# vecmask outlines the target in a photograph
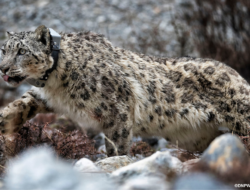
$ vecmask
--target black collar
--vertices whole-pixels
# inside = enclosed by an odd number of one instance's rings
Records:
[[[51,55],[52,56],[54,61],[53,65],[50,69],[46,70],[45,75],[44,73],[43,77],[40,78],[40,80],[46,81],[51,73],[55,70],[58,64],[58,58],[60,49],[55,45],[53,45],[53,47]]]
[[[50,69],[46,70],[45,74],[39,79],[27,79],[27,82],[32,85],[38,87],[43,88],[45,85],[46,81],[47,81],[49,76],[57,67],[58,63],[58,59],[60,50],[58,46],[54,44],[53,44],[52,49],[51,56],[52,56],[54,61],[53,65]],[[52,38],[51,42],[52,41],[51,43],[53,43],[53,39],[52,35],[51,37]]]

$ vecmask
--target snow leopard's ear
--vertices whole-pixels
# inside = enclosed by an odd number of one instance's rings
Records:
[[[14,36],[14,32],[11,32],[7,31],[8,38],[10,38],[13,34]]]
[[[39,26],[35,31],[35,37],[37,40],[38,41],[42,42],[46,47],[49,51],[50,47],[50,33],[48,28],[43,25]]]

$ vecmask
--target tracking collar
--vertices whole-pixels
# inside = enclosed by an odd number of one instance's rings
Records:
[[[51,43],[53,43],[51,56],[53,57],[54,61],[52,68],[48,69],[42,77],[43,78],[37,79],[27,79],[27,82],[32,85],[40,88],[44,87],[47,80],[50,74],[56,69],[58,62],[58,57],[60,49],[60,42],[61,38],[60,34],[59,34],[55,31],[53,29],[49,28],[50,33],[51,37],[52,38]]]

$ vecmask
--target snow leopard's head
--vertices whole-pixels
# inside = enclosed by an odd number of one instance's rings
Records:
[[[13,86],[16,86],[26,79],[32,78],[37,79],[41,78],[45,73],[45,71],[52,67],[53,63],[53,59],[51,56],[51,51],[52,47],[51,38],[50,34],[49,29],[42,25],[37,28],[34,32],[24,32],[16,33],[8,32],[8,39],[1,48],[1,55],[0,70],[0,74],[7,83]]]

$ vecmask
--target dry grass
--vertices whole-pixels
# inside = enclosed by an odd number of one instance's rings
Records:
[[[58,156],[67,159],[79,159],[87,155],[92,156],[98,154],[94,146],[94,141],[90,139],[87,135],[80,130],[79,129],[65,130],[63,123],[70,123],[71,121],[67,120],[67,119],[63,122],[62,119],[58,122],[61,123],[61,129],[59,129],[52,127],[48,124],[40,124],[40,125],[28,122],[24,125],[18,133],[10,135],[0,135],[0,149],[1,155],[0,164],[2,167],[0,167],[0,171],[4,170],[4,166],[7,160],[18,155],[18,154],[31,147],[41,146],[46,144],[54,149]],[[41,118],[41,122],[47,119],[41,116]],[[57,119],[55,122],[58,127]]]
[[[152,155],[155,151],[156,150],[153,150],[151,146],[145,142],[141,141],[134,143],[131,148],[130,150],[130,154],[133,156],[137,155],[135,154],[140,154],[147,157],[148,156]]]

